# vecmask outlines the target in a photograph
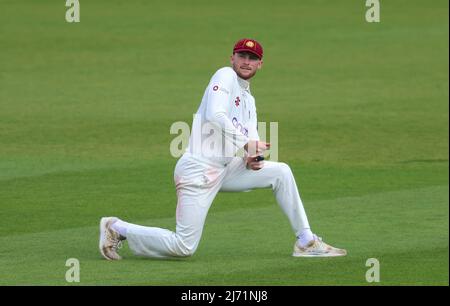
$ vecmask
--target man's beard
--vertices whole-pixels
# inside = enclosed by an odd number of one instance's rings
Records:
[[[250,75],[246,76],[241,75],[238,68],[234,65],[233,64],[233,68],[234,70],[241,79],[247,80],[251,78],[256,74],[256,70],[251,73]]]

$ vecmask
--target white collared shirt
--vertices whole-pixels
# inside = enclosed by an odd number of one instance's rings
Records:
[[[230,67],[225,67],[218,70],[211,79],[205,91],[202,101],[194,119],[191,136],[187,150],[191,154],[202,157],[221,164],[226,164],[235,156],[236,152],[244,146],[250,140],[259,140],[259,136],[257,130],[257,117],[256,113],[255,100],[250,91],[249,82],[238,77],[235,71]],[[218,129],[211,133],[211,125]]]

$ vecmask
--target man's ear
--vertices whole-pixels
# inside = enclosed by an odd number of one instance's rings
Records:
[[[263,61],[261,60],[257,68],[258,70],[262,68],[263,64]]]

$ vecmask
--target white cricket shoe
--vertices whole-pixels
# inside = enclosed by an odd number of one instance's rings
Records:
[[[122,259],[117,252],[122,246],[122,242],[125,238],[123,237],[117,232],[112,229],[111,226],[114,222],[118,220],[116,217],[103,217],[100,221],[100,229],[99,248],[100,252],[105,259],[110,260],[118,260]]]
[[[344,256],[348,253],[345,249],[341,249],[333,247],[329,245],[322,241],[322,238],[318,237],[319,236],[314,235],[314,239],[305,247],[300,247],[297,240],[294,246],[294,251],[292,256],[297,257],[331,257]]]

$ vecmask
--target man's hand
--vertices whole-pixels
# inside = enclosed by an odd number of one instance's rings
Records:
[[[264,160],[263,154],[266,150],[270,148],[270,143],[268,143],[261,141],[250,140],[244,147],[244,148],[247,152],[247,154],[245,158],[246,160],[246,165],[247,169],[258,170],[262,169],[264,165],[263,159]]]
[[[270,143],[268,143],[261,141],[250,140],[244,147],[244,148],[247,152],[249,156],[255,156],[260,155],[262,156],[264,152],[265,151],[270,148]]]
[[[247,169],[255,170],[259,170],[263,168],[264,166],[264,157],[259,155],[254,155],[256,156],[247,156],[246,159],[246,165]]]

